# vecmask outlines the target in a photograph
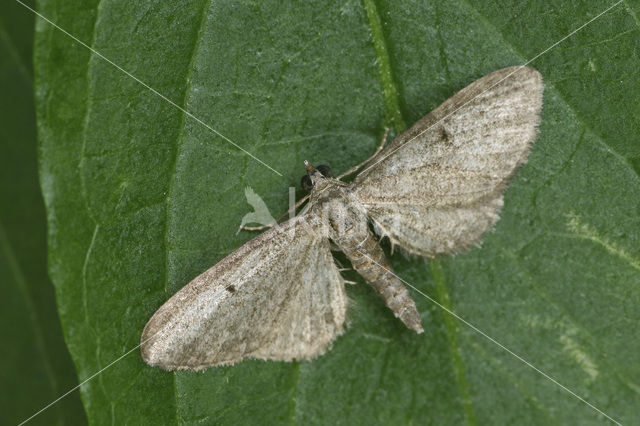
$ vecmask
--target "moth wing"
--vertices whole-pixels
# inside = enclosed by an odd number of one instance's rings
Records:
[[[542,76],[532,68],[511,67],[496,71],[479,79],[457,93],[393,141],[371,160],[370,165],[351,184],[352,191],[364,207],[379,233],[410,252],[430,257],[463,249],[478,242],[481,235],[498,220],[499,211],[503,203],[503,191],[509,179],[526,159],[532,143],[536,136],[542,102]]]
[[[151,318],[142,333],[141,342],[142,357],[148,364],[167,369],[201,369],[211,366],[234,364],[246,357],[276,360],[309,359],[321,354],[329,347],[333,339],[343,331],[347,302],[343,281],[331,255],[328,238],[323,237],[319,218],[305,213],[252,239],[189,283],[166,302]]]

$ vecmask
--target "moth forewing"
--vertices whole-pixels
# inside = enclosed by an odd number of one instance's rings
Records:
[[[542,103],[542,82],[540,74],[532,68],[512,67],[496,71],[476,81],[457,93],[376,154],[350,185],[332,178],[330,172],[305,162],[308,174],[302,184],[311,191],[309,201],[302,214],[254,238],[196,278],[167,301],[154,315],[144,329],[141,341],[142,355],[147,363],[169,369],[200,369],[210,366],[232,364],[248,357],[277,360],[309,359],[323,353],[343,330],[347,304],[343,280],[330,253],[330,240],[347,255],[353,266],[380,295],[392,312],[408,327],[419,333],[423,331],[420,315],[406,288],[394,273],[368,224],[370,219],[378,232],[407,251],[429,257],[444,253],[452,253],[478,243],[481,235],[497,221],[507,181],[525,160],[535,137]]]
[[[233,364],[246,357],[277,360],[309,359],[324,352],[334,338],[343,331],[347,301],[343,282],[331,255],[328,240],[324,238],[317,218],[311,215],[301,215],[272,229],[251,240],[189,283],[165,303],[154,315],[144,329],[141,340],[143,358],[148,364],[168,369],[201,369],[209,366]]]
[[[496,71],[476,81],[457,93],[395,140],[375,157],[365,171],[357,176],[351,186],[352,191],[361,202],[379,233],[409,252],[429,257],[444,253],[457,252],[477,243],[483,233],[498,220],[503,201],[503,192],[508,180],[525,160],[536,137],[542,103],[542,78],[536,70],[526,67],[511,67]]]

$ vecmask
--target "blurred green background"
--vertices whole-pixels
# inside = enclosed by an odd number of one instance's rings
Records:
[[[2,292],[0,296],[0,335],[3,340],[0,356],[0,387],[1,391],[0,424],[6,425],[17,424],[77,384],[77,376],[63,339],[55,302],[54,289],[48,277],[46,262],[46,218],[38,179],[37,160],[36,126],[33,93],[33,69],[32,62],[34,15],[18,3],[12,0],[0,2],[0,280]],[[31,423],[50,425],[58,424],[73,425],[87,423],[77,390]],[[27,1],[32,7],[35,1]]]

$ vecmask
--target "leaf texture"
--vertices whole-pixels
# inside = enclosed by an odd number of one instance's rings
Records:
[[[386,125],[398,134],[470,82],[494,70],[530,59],[609,6],[607,2],[585,1],[557,4],[542,2],[321,2],[287,5],[276,2],[181,2],[53,0],[40,2],[40,12],[282,174],[282,178],[41,20],[36,25],[36,94],[39,123],[41,183],[48,212],[50,273],[58,290],[58,305],[68,345],[81,379],[89,376],[135,346],[150,315],[183,285],[255,235],[235,232],[248,207],[243,196],[246,185],[262,196],[275,217],[287,208],[287,186],[298,185],[303,160],[330,165],[337,175],[372,154]],[[546,84],[540,134],[528,161],[508,189],[500,221],[479,248],[431,263],[395,255],[389,260],[399,275],[622,423],[632,423],[640,400],[639,325],[640,235],[640,160],[638,100],[638,2],[624,2],[534,62]],[[368,287],[349,287],[348,328],[329,353],[312,362],[290,363],[251,361],[198,373],[169,373],[146,366],[136,351],[81,388],[89,421],[94,424],[233,424],[237,423],[436,424],[604,424],[605,418],[413,291],[426,333],[418,337],[398,323]]]

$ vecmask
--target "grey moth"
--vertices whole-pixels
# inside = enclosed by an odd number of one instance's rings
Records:
[[[141,355],[148,364],[170,370],[181,369],[199,370],[207,367],[233,364],[245,358],[288,361],[310,359],[324,353],[344,330],[347,307],[345,284],[331,253],[331,243],[344,252],[354,267],[382,298],[395,316],[409,328],[419,333],[423,331],[420,315],[407,289],[394,273],[368,224],[373,224],[376,233],[408,252],[426,257],[457,252],[479,243],[481,236],[498,220],[506,184],[527,157],[536,136],[542,102],[543,81],[536,70],[526,67],[512,67],[496,71],[479,79],[460,91],[353,170],[363,169],[350,184],[332,177],[328,169],[305,162],[307,173],[302,183],[310,192],[308,203],[299,215],[255,237],[186,285],[157,310],[145,327],[141,339]]]

